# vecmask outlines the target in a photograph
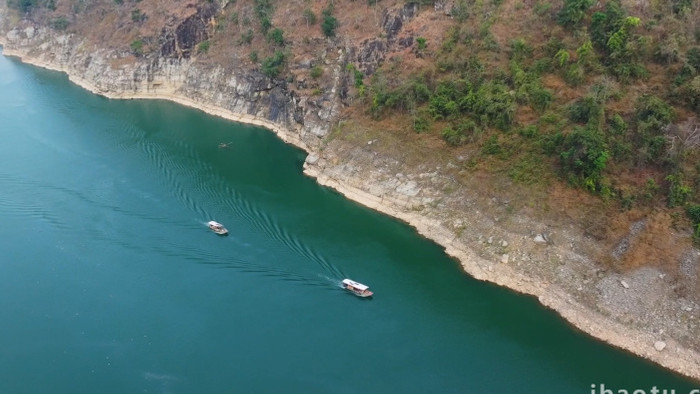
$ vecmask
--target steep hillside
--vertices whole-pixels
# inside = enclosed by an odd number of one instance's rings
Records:
[[[700,250],[700,42],[700,1],[485,0],[419,1],[215,0],[10,0],[0,6],[0,29],[6,52],[24,57],[28,61],[68,72],[80,84],[111,97],[164,97],[240,120],[261,123],[310,152],[305,171],[357,200],[414,224],[422,233],[444,245],[472,275],[536,295],[583,330],[684,373],[700,378]]]

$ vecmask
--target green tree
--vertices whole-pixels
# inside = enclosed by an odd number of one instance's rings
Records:
[[[284,39],[284,32],[283,30],[279,28],[275,28],[268,33],[267,38],[268,42],[272,42],[279,46],[283,46],[285,42]]]
[[[332,15],[333,8],[331,4],[325,9],[323,10],[322,14],[323,18],[321,27],[323,32],[324,36],[329,37],[334,37],[337,29],[338,23],[337,19]]]
[[[564,0],[564,5],[558,16],[558,20],[561,25],[571,28],[579,27],[578,26],[585,16],[587,11],[590,9],[595,2],[595,0]]]
[[[272,78],[277,77],[284,68],[286,64],[286,55],[284,52],[277,50],[272,56],[265,58],[262,62],[262,71],[265,76]]]
[[[609,156],[608,148],[603,135],[600,131],[592,127],[575,127],[573,131],[564,137],[560,157],[563,167],[567,172],[572,183],[582,186],[592,192],[600,191],[601,187],[602,173],[606,167]]]

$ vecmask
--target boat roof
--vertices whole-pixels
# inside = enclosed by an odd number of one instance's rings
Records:
[[[222,226],[222,224],[215,221],[210,221],[209,220],[208,225],[221,226]]]
[[[356,282],[350,279],[343,279],[342,283],[348,285],[352,286],[352,287],[357,289],[361,291],[367,290],[369,287],[365,285],[358,282]]]

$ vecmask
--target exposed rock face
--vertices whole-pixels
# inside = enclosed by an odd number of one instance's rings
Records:
[[[165,31],[166,42],[160,52],[169,55],[150,58],[133,58],[130,54],[96,48],[86,48],[84,43],[79,37],[69,34],[58,34],[46,28],[30,26],[9,31],[4,38],[7,53],[14,51],[30,58],[34,63],[65,71],[77,82],[101,94],[111,97],[158,97],[163,98],[178,97],[186,99],[188,103],[206,105],[257,119],[274,129],[284,129],[302,146],[316,147],[320,142],[319,138],[327,134],[330,120],[336,117],[341,104],[337,95],[324,96],[323,100],[310,101],[291,90],[285,80],[270,79],[257,70],[248,70],[235,64],[221,65],[203,65],[191,57],[194,43],[206,35],[205,19],[215,11],[214,5],[187,19],[174,30],[173,35]],[[336,85],[342,81],[337,77]]]
[[[211,25],[211,21],[217,14],[220,10],[217,3],[212,2],[205,4],[197,10],[197,13],[191,16],[178,25],[173,29],[166,27],[163,28],[162,34],[160,42],[162,42],[160,52],[161,56],[166,57],[189,58],[198,43],[208,39],[209,35],[208,31]]]
[[[322,61],[332,79],[332,86],[321,93],[310,97],[297,93],[293,88],[306,89],[306,81],[300,78],[291,83],[281,79],[272,79],[233,60],[226,64],[204,64],[197,61],[196,45],[209,37],[212,13],[219,7],[214,3],[205,6],[179,24],[165,27],[160,36],[158,57],[135,58],[129,53],[88,46],[81,38],[29,24],[11,30],[0,39],[6,43],[6,52],[24,56],[33,63],[65,71],[77,82],[109,97],[149,97],[170,98],[188,105],[244,115],[241,120],[253,123],[260,120],[284,139],[311,151],[304,165],[306,173],[317,178],[320,183],[336,188],[354,200],[411,223],[425,236],[447,247],[446,252],[460,259],[465,269],[475,277],[531,294],[586,332],[691,376],[700,377],[700,349],[696,344],[700,329],[697,297],[679,298],[670,279],[653,270],[640,270],[623,275],[606,272],[585,256],[585,251],[596,247],[563,227],[552,229],[527,217],[509,215],[510,233],[500,227],[499,219],[479,211],[487,204],[437,168],[408,168],[395,157],[383,155],[373,149],[383,141],[372,140],[358,144],[344,143],[340,138],[326,139],[322,151],[319,146],[337,117],[351,80],[344,70],[347,63],[352,62],[367,75],[375,71],[390,51],[412,45],[414,38],[401,30],[418,10],[413,3],[383,15],[383,37],[366,40],[359,45],[350,41],[348,48],[333,47],[322,39],[318,45],[328,45]],[[700,267],[700,253],[692,250],[679,263],[684,280],[696,280]],[[642,225],[631,228],[628,236],[621,241],[612,258],[621,258],[637,238]],[[310,57],[289,66],[308,71],[318,59]],[[506,216],[508,209],[493,198],[492,215]],[[662,354],[654,345],[662,331],[666,350]],[[440,12],[451,10],[453,1],[439,1]],[[0,32],[6,31],[2,6],[0,2]],[[455,162],[465,161],[466,157],[458,156]],[[661,357],[672,352],[672,360]]]
[[[386,36],[385,38],[369,39],[362,42],[357,50],[351,51],[358,54],[354,58],[360,70],[367,75],[373,74],[379,66],[384,60],[388,51],[395,47],[405,48],[413,44],[414,38],[410,36],[398,38],[399,35],[405,22],[410,21],[418,12],[419,3],[408,3],[397,11],[393,12],[385,10],[382,18],[382,28]]]

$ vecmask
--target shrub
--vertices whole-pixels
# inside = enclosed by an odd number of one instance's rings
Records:
[[[684,181],[682,173],[678,173],[669,175],[665,178],[668,183],[669,181],[668,200],[668,206],[671,207],[681,206],[685,204],[688,198],[692,194],[692,190]]]
[[[265,58],[262,62],[262,72],[268,77],[273,78],[279,75],[286,63],[286,56],[284,52],[280,51],[276,51],[272,56]]]
[[[595,2],[595,0],[564,0],[564,6],[558,15],[558,22],[562,25],[570,28],[577,27],[583,19],[587,11]]]
[[[696,70],[700,69],[700,47],[695,46],[689,49],[686,54],[686,58],[689,65],[693,67]]]
[[[143,53],[143,42],[141,39],[137,39],[133,41],[132,41],[130,45],[131,52],[137,57],[142,55]]]
[[[131,18],[133,22],[141,22],[145,20],[146,19],[146,15],[139,9],[135,9],[131,11]]]
[[[57,30],[61,31],[66,30],[70,23],[69,22],[65,17],[60,17],[51,21],[51,26],[56,30]]]
[[[428,130],[430,126],[430,122],[428,118],[425,113],[421,112],[413,115],[413,128],[415,132],[419,133],[424,132]]]
[[[501,148],[499,144],[498,137],[498,136],[494,134],[489,138],[485,141],[484,145],[482,148],[482,153],[488,155],[495,155],[500,153],[501,152]]]
[[[692,204],[694,205],[689,205],[686,210],[687,215],[694,225],[700,224],[700,205],[696,204]]]
[[[564,137],[560,158],[564,169],[568,174],[571,182],[584,187],[591,192],[600,191],[601,187],[602,173],[606,167],[609,156],[608,149],[603,136],[599,130],[591,127],[575,127],[573,131]]]
[[[672,0],[672,8],[674,13],[680,16],[684,16],[690,13],[692,9],[693,4],[693,0]]]
[[[316,65],[312,67],[310,71],[310,77],[314,79],[316,79],[320,78],[323,74],[324,72],[323,67],[320,66],[320,65]]]
[[[248,45],[252,43],[254,33],[252,29],[248,29],[247,31],[241,34],[241,37],[239,41],[240,44],[248,44]]]
[[[207,40],[200,42],[197,48],[199,53],[207,53],[210,48],[211,45],[209,41]]]
[[[330,5],[325,9],[324,9],[322,13],[323,17],[322,25],[321,26],[324,36],[329,37],[334,37],[338,24],[338,22],[336,18],[332,16],[333,7]]]
[[[272,42],[277,45],[279,46],[283,46],[284,44],[284,32],[283,30],[279,28],[275,28],[269,32],[267,36],[267,40],[268,42]]]
[[[308,8],[303,11],[303,16],[307,23],[307,27],[309,25],[313,25],[317,22],[317,18],[316,14],[310,9]]]
[[[635,115],[636,117],[637,145],[641,151],[640,159],[659,162],[665,150],[666,142],[664,135],[665,128],[672,122],[673,116],[672,108],[663,100],[655,96],[646,94],[640,97],[637,102]]]
[[[448,145],[455,146],[462,145],[466,140],[466,136],[451,127],[448,127],[442,130],[442,137]]]
[[[255,7],[254,11],[260,22],[261,26],[261,30],[263,34],[267,34],[269,30],[272,26],[271,19],[270,19],[273,11],[272,0],[255,0]]]

